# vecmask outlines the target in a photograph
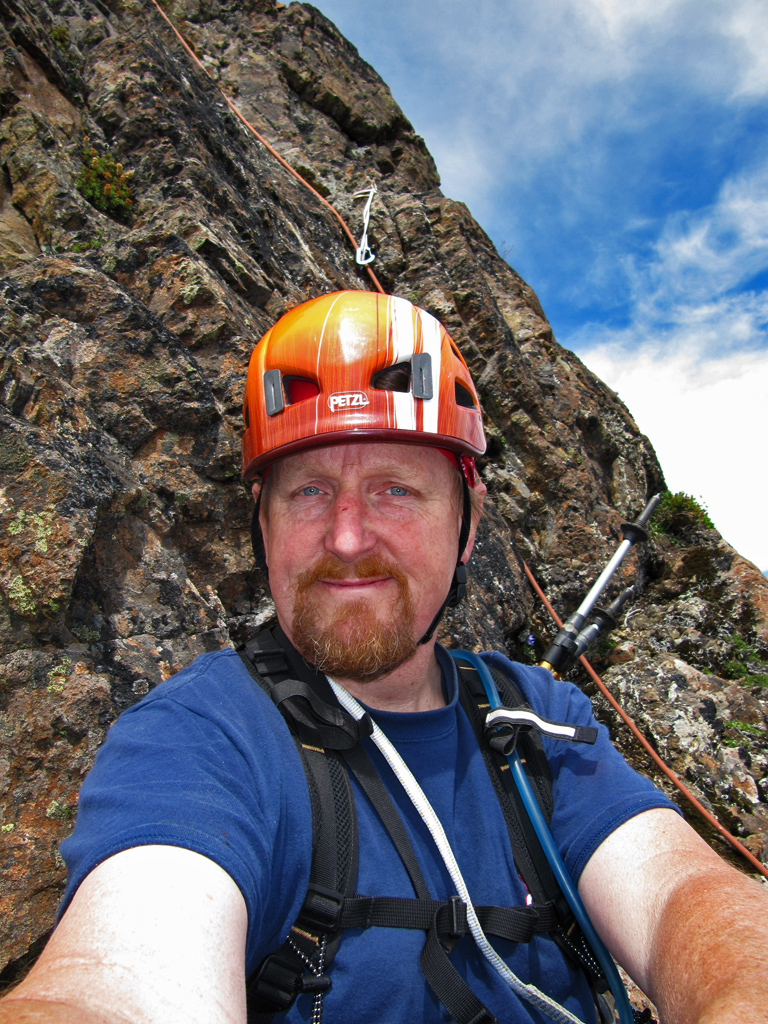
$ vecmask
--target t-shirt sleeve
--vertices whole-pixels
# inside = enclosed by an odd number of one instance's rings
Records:
[[[552,834],[571,877],[577,882],[588,861],[599,845],[617,828],[636,815],[654,808],[678,809],[651,781],[632,769],[612,744],[608,730],[594,719],[590,700],[574,684],[554,679],[548,670],[513,663],[496,652],[484,657],[490,663],[512,679],[524,694],[534,711],[551,720],[598,728],[598,738],[594,745],[541,738],[552,773],[554,809],[551,825]]]
[[[293,741],[277,710],[248,675],[234,651],[202,657],[125,713],[114,723],[82,788],[74,834],[61,845],[69,876],[61,913],[86,875],[105,859],[127,848],[155,844],[178,846],[202,854],[215,862],[233,878],[244,898],[248,913],[247,961],[250,965],[280,944],[298,912],[307,885],[311,852],[311,813],[304,774]]]

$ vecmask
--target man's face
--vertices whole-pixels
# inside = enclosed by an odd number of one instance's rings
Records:
[[[392,444],[350,444],[319,449],[286,458],[272,467],[260,515],[271,588],[281,626],[300,652],[320,669],[341,679],[372,680],[388,673],[414,655],[418,639],[426,632],[448,591],[456,562],[461,513],[456,469],[435,448]]]

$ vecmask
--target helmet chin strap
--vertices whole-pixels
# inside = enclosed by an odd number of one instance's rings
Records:
[[[471,511],[470,490],[463,465],[461,469],[462,491],[462,519],[459,537],[458,550],[458,558],[449,592],[426,632],[417,643],[422,646],[431,640],[440,622],[446,608],[458,605],[463,599],[466,593],[467,575],[466,565],[461,561],[469,536],[471,524]]]
[[[268,572],[262,533],[259,520],[259,515],[262,493],[261,488],[256,498],[251,520],[251,542],[256,566],[268,577]]]

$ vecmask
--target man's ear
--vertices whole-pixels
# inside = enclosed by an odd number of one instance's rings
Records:
[[[252,484],[251,490],[253,496],[254,502],[258,501],[259,494],[261,493],[262,486],[262,482],[261,478],[257,478]]]
[[[487,493],[487,488],[478,474],[473,490],[475,495],[471,495],[471,522],[469,536],[461,560],[463,564],[467,564],[470,558],[474,545],[478,525],[482,515],[482,511],[485,497]]]

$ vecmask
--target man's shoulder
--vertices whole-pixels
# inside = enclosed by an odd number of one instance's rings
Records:
[[[208,686],[234,679],[235,683],[240,678],[250,679],[237,652],[232,647],[225,647],[216,651],[199,655],[189,664],[170,676],[150,691],[137,706],[148,703],[159,698],[173,698],[178,699],[189,693],[193,693]]]
[[[237,652],[233,648],[227,647],[217,651],[200,655],[189,665],[159,684],[139,702],[124,712],[109,732],[119,734],[156,733],[161,728],[167,736],[174,732],[184,736],[206,730],[225,735],[238,747],[260,750],[265,743],[288,747],[291,758],[295,753],[286,724],[273,702],[251,676]]]
[[[199,655],[188,665],[157,685],[140,701],[129,710],[129,714],[139,712],[160,701],[169,701],[195,709],[201,704],[214,706],[223,700],[229,705],[244,701],[269,702],[266,696],[250,675],[237,652],[230,646],[216,651]]]

